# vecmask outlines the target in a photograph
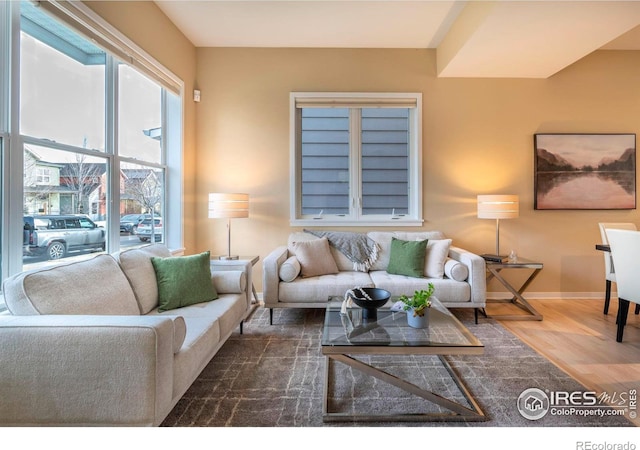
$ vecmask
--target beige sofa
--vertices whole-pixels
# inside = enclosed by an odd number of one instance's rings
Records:
[[[167,248],[159,243],[113,255],[103,254],[87,260],[19,274],[3,282],[3,292],[10,315],[0,316],[0,426],[156,426],[160,424],[207,364],[233,332],[237,330],[250,311],[251,266],[247,264],[227,265],[221,273],[212,267],[212,281],[219,295],[219,299],[162,312],[158,311],[158,291],[155,272],[150,258],[172,256]]]
[[[292,262],[296,265],[295,243],[313,240],[320,238],[305,232],[295,232],[290,234],[287,245],[276,248],[263,260],[263,298],[265,307],[270,308],[270,320],[273,321],[273,308],[325,308],[330,296],[343,297],[348,289],[355,287],[376,287],[388,290],[392,296],[411,295],[416,290],[425,289],[430,281],[434,284],[436,297],[448,308],[474,308],[477,323],[478,311],[486,307],[486,266],[483,258],[466,250],[453,246],[451,241],[441,231],[410,232],[395,231],[373,231],[365,234],[379,245],[377,260],[366,272],[354,270],[353,262],[331,245],[330,250],[339,271],[335,273],[309,277],[297,276],[290,270]],[[386,270],[389,263],[391,242],[394,237],[401,240],[412,241],[428,239],[424,278],[420,278],[402,275],[389,274]]]

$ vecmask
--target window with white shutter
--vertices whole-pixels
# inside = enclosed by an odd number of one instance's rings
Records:
[[[292,162],[291,225],[368,225],[413,226],[422,224],[421,203],[421,94],[311,93],[291,93]]]

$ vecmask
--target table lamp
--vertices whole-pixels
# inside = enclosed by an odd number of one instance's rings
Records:
[[[494,255],[490,254],[481,255],[487,259],[491,259],[501,261],[506,257],[500,254],[499,241],[499,229],[500,219],[510,219],[519,217],[519,199],[517,195],[477,195],[477,217],[481,219],[496,219],[496,247]]]
[[[238,259],[238,255],[231,255],[230,245],[231,246],[230,236],[231,232],[230,223],[231,218],[245,218],[249,217],[249,195],[242,193],[209,193],[208,214],[208,218],[227,218],[227,255],[219,257],[222,260],[231,260]]]

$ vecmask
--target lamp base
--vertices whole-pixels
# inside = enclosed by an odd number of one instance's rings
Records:
[[[508,259],[508,256],[504,255],[488,254],[481,254],[480,256],[486,260],[486,261],[493,262],[502,262]]]
[[[237,255],[222,255],[224,256],[219,256],[219,260],[238,260],[239,258],[239,256]]]

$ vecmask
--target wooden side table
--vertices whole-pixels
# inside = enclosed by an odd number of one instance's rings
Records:
[[[213,256],[211,260],[211,265],[222,267],[228,270],[234,270],[238,269],[234,266],[244,266],[246,263],[250,263],[252,267],[259,261],[259,256],[255,255],[250,256],[241,256],[237,259],[230,260],[222,259],[218,256]],[[254,299],[252,302],[254,304],[258,304],[259,302],[256,290],[251,277],[246,281],[251,284],[251,287]]]
[[[487,317],[503,320],[543,320],[543,316],[526,300],[522,294],[543,268],[542,263],[529,260],[522,258],[517,258],[517,260],[512,262],[509,261],[497,262],[486,261],[487,275],[487,283],[494,277],[508,290],[513,294],[513,299],[487,299],[487,303],[510,303],[525,311],[528,314],[505,314],[491,315],[487,314]],[[520,287],[516,288],[509,283],[500,273],[503,269],[529,269],[533,271]]]

